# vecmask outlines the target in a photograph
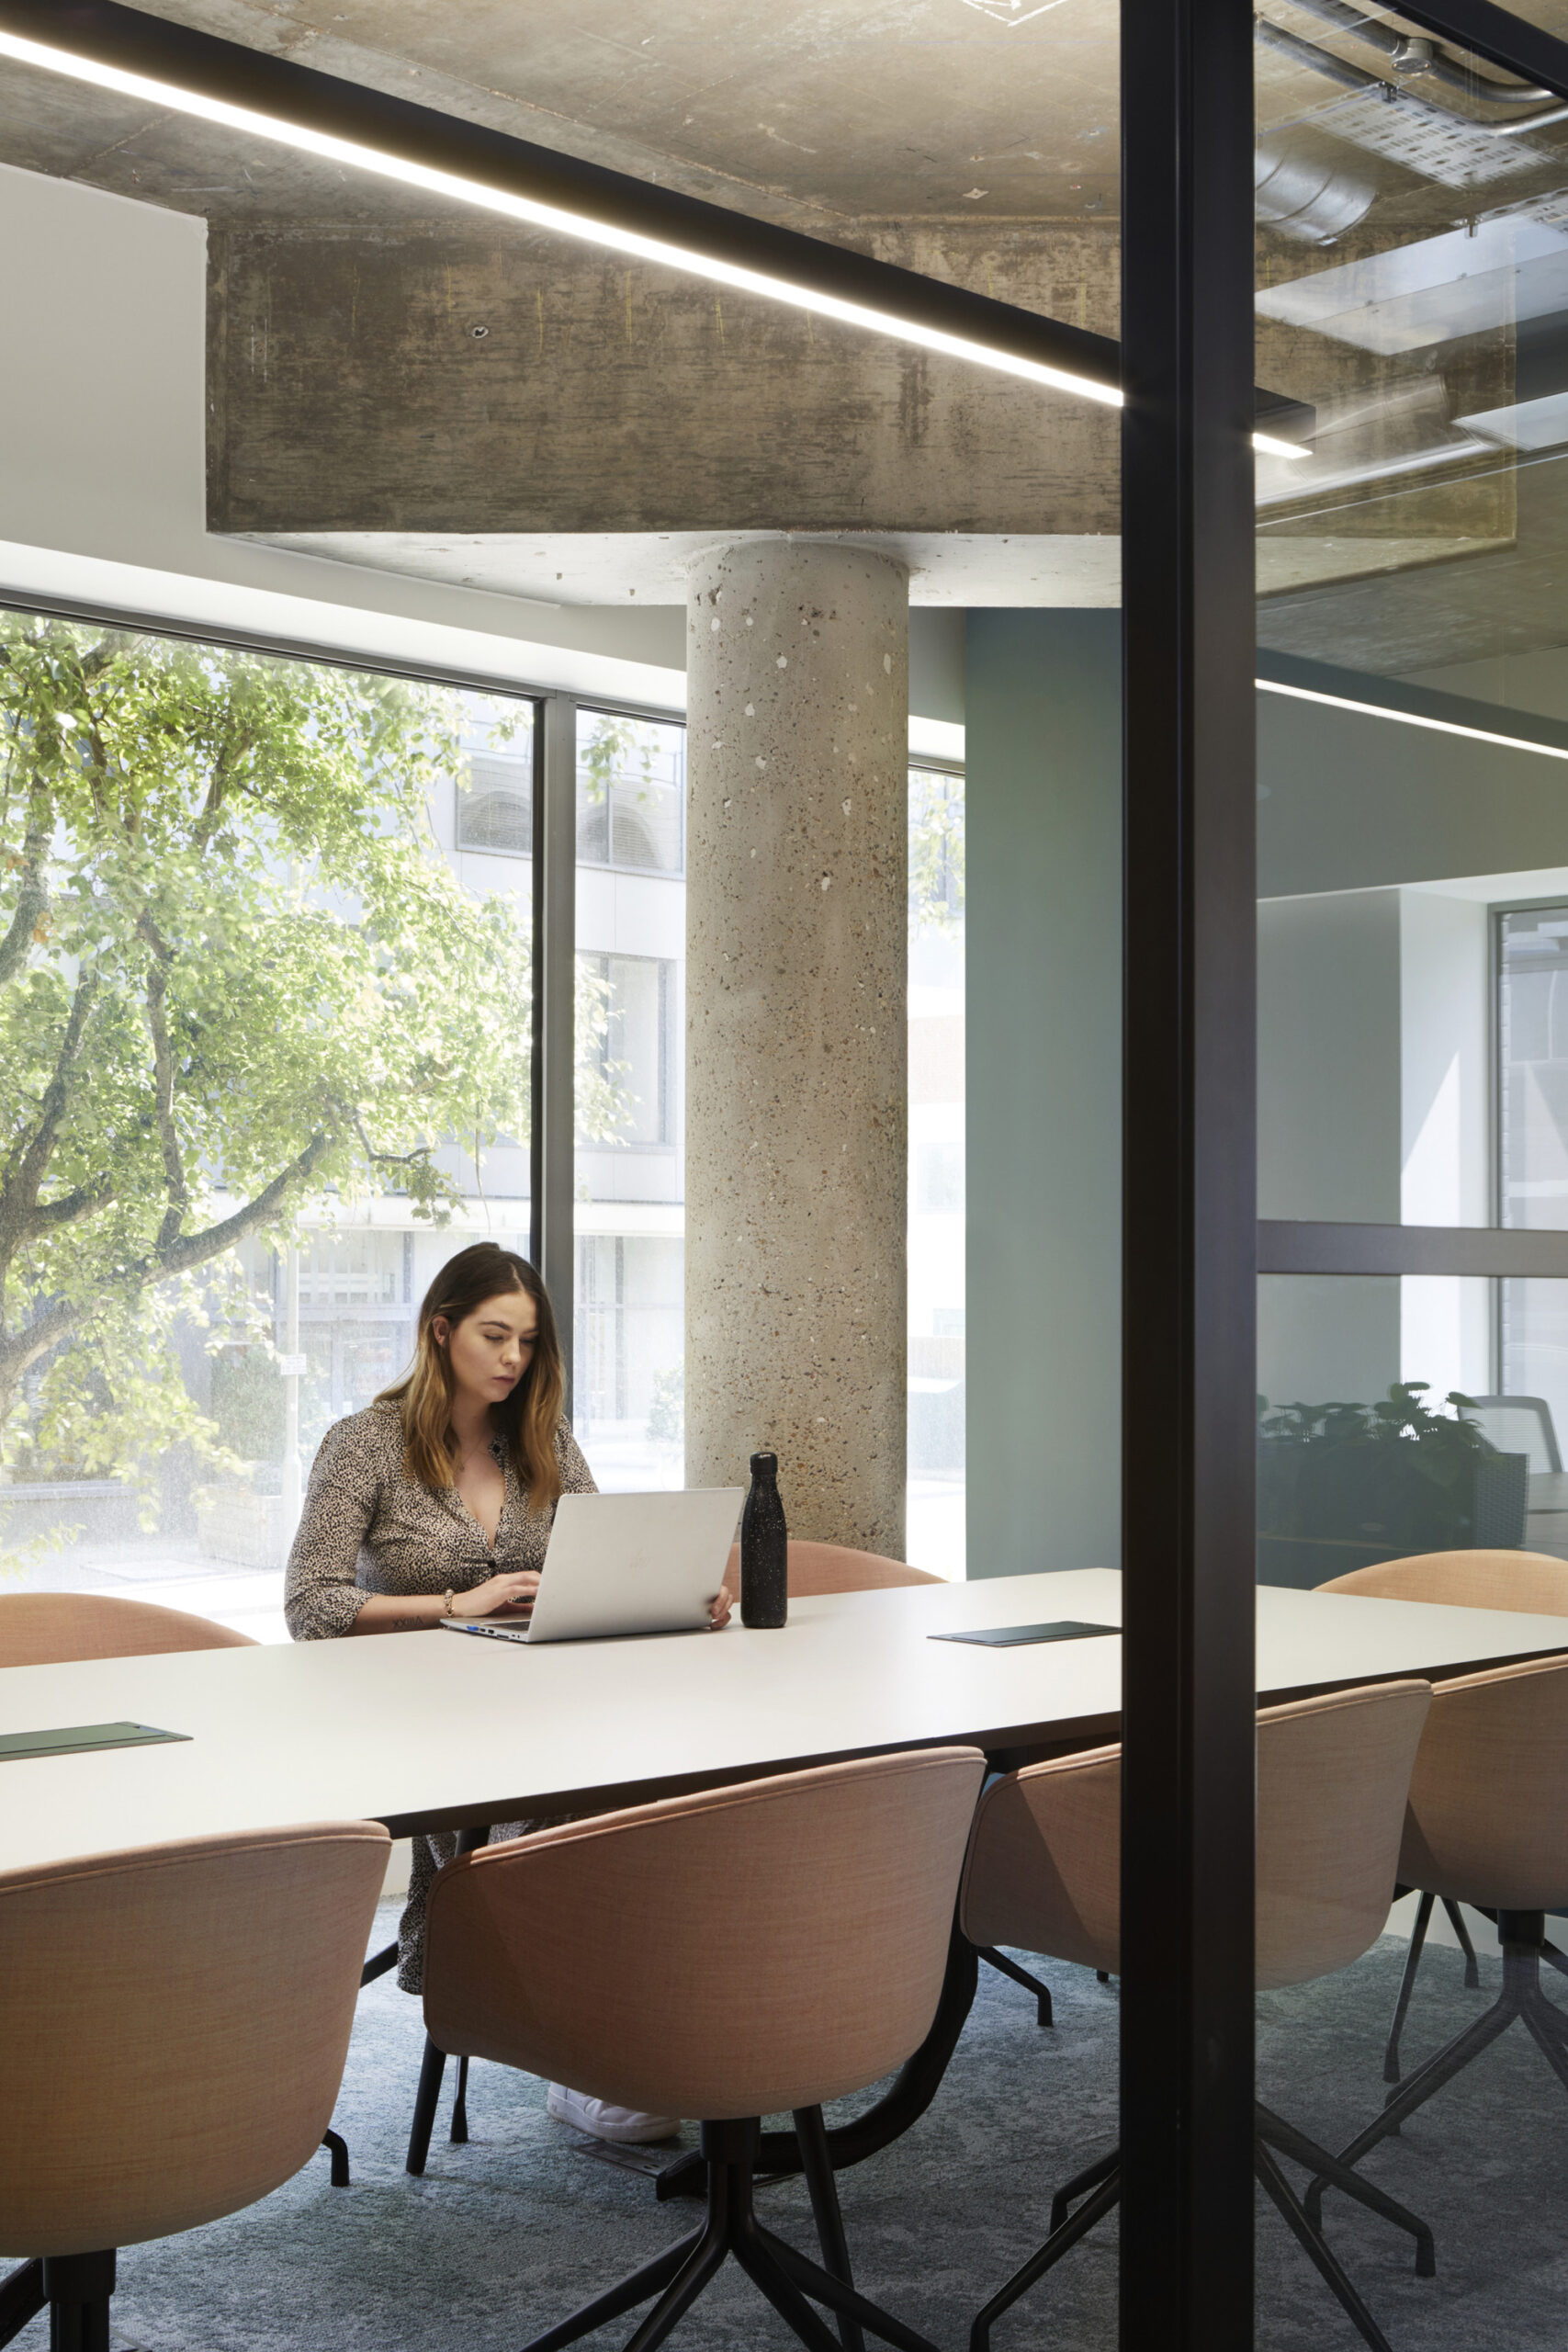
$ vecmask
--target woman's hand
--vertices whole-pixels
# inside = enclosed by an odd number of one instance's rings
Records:
[[[479,1617],[524,1614],[532,1608],[540,1579],[538,1570],[499,1573],[474,1589],[454,1596],[454,1611],[457,1615]]]
[[[733,1597],[727,1586],[722,1586],[711,1603],[710,1630],[721,1630],[728,1623],[733,1605]]]

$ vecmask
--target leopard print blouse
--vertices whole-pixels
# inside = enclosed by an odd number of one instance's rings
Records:
[[[400,1414],[396,1403],[380,1402],[330,1427],[317,1454],[286,1572],[285,1614],[294,1640],[331,1638],[349,1634],[368,1593],[401,1595],[469,1591],[495,1574],[541,1568],[555,1512],[532,1514],[513,1461],[498,1440],[493,1450],[505,1473],[505,1494],[493,1545],[453,1487],[438,1494],[424,1487],[406,1471]],[[560,1423],[555,1441],[564,1492],[595,1493],[595,1482],[567,1423]]]

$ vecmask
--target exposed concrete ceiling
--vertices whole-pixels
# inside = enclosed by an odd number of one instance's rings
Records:
[[[437,535],[387,532],[267,534],[265,543],[306,554],[500,593],[547,605],[683,604],[686,564],[716,542],[784,537],[775,532]],[[1120,601],[1120,541],[1115,536],[837,532],[812,535],[883,552],[909,566],[911,603],[926,605],[963,606],[983,605],[1110,606]]]
[[[706,532],[452,535],[388,531],[257,534],[261,543],[312,556],[507,595],[547,606],[682,604],[686,564],[718,539],[726,542],[793,535],[743,530],[718,534]],[[875,548],[908,565],[912,605],[933,607],[1010,606],[1108,608],[1121,602],[1121,545],[1119,534],[986,534],[957,532],[855,532],[842,529],[812,536]],[[1312,588],[1319,580],[1342,581],[1348,565],[1364,574],[1375,599],[1387,594],[1387,575],[1414,564],[1440,565],[1450,577],[1456,559],[1478,554],[1474,540],[1341,539],[1301,537],[1259,546],[1259,588],[1264,596]],[[1326,643],[1333,623],[1325,618],[1306,650],[1344,664],[1348,648]],[[1311,598],[1298,596],[1276,608],[1292,616],[1311,615]],[[1402,643],[1395,657],[1379,667],[1406,668]]]
[[[831,235],[847,233],[860,217],[1069,219],[1115,210],[1119,171],[1116,0],[1055,0],[1045,8],[1010,10],[1007,0],[575,0],[570,10],[543,0],[349,0],[349,6],[263,6],[253,0],[164,0],[152,13],[731,206]],[[51,96],[45,76],[8,69],[0,100],[0,156],[225,220],[293,216],[347,219],[408,213],[408,201],[287,154],[265,156],[122,100],[85,92]]]
[[[1060,246],[1112,222],[1117,205],[1117,0],[579,0],[567,11],[546,0],[163,1],[152,13],[825,236],[886,251],[889,234],[921,236],[921,266],[1073,316],[1073,290],[1051,263]],[[1339,493],[1272,514],[1261,542],[1262,636],[1270,644],[1392,670],[1568,639],[1568,570],[1555,459],[1519,470],[1503,456],[1462,478],[1408,478],[1385,499]],[[429,200],[39,74],[9,70],[0,84],[0,158],[198,214],[238,234],[326,223],[368,232],[433,227]],[[1335,85],[1292,57],[1258,51],[1259,124],[1360,184],[1372,206],[1357,251],[1436,239],[1501,207],[1546,203],[1568,191],[1568,125],[1493,146],[1494,162],[1427,169],[1355,128]],[[669,576],[668,537],[615,531],[576,534],[571,553],[558,532],[308,529],[265,536],[336,555],[566,602],[652,595]],[[919,596],[930,601],[1103,601],[1114,594],[1114,525],[1087,533],[1066,519],[1048,532],[898,532]],[[1269,322],[1260,339],[1260,379],[1320,402],[1387,383],[1361,354]],[[1389,72],[1362,35],[1329,26],[1293,0],[1260,0],[1274,22],[1367,73]],[[1498,341],[1453,346],[1464,413],[1511,398],[1511,380],[1488,385]],[[1322,270],[1327,256],[1285,233],[1260,237],[1263,277],[1275,286]],[[1114,328],[1110,273],[1076,288],[1082,322]],[[1530,0],[1531,20],[1568,37],[1568,0]],[[1391,368],[1413,384],[1435,364],[1420,352]]]

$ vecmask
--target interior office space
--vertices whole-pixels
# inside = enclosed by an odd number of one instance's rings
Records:
[[[1440,2295],[1373,2216],[1278,2192],[1252,2096],[1318,2155],[1369,2126],[1388,2012],[1420,2059],[1471,2025],[1555,1905],[1389,1879],[1355,1962],[1318,1980],[1298,1949],[1265,1981],[1255,2051],[1250,1986],[1253,1711],[1375,1677],[1299,1665],[1319,1587],[1452,1555],[1531,1563],[1472,1645],[1428,1629],[1378,1652],[1383,1681],[1549,1654],[1557,1563],[1568,1577],[1568,627],[1556,567],[1565,20],[1544,0],[1507,24],[1469,0],[1394,15],[1270,0],[1256,27],[1230,9],[1167,8],[1136,59],[1098,0],[917,0],[880,10],[0,9],[0,615],[9,698],[10,1169],[48,1168],[4,1265],[0,1595],[139,1600],[285,1642],[284,1569],[325,1432],[394,1383],[419,1343],[420,1301],[463,1244],[491,1239],[532,1261],[559,1319],[570,1417],[601,1490],[742,1485],[772,1446],[793,1534],[938,1581],[942,1631],[1006,1626],[1006,1579],[1126,1570],[1124,1933],[1089,1947],[1005,1904],[949,1952],[916,2120],[849,2154],[847,2104],[826,2143],[878,2305],[961,2341],[1089,2158],[1073,2259],[1045,2272],[996,2340],[1031,2324],[1086,2347],[1551,2339],[1562,2071],[1551,2017],[1477,2064],[1368,2176],[1436,2223]],[[265,2203],[121,2256],[117,2323],[190,2341],[310,2341],[330,2291],[382,2340],[531,2336],[622,2267],[658,2265],[669,2148],[605,2160],[567,2135],[522,2058],[476,2070],[405,2178],[419,2008],[382,1972],[362,1994],[335,2128],[355,2162],[346,2192],[300,2172]],[[731,2284],[695,2304],[676,2339],[750,2344],[795,2324]],[[987,1748],[997,1768],[1120,1736],[1109,1701]],[[471,2293],[470,2233],[555,2234],[544,2266],[520,2255]],[[1495,2229],[1466,2226],[1465,2166],[1507,2175]],[[823,2227],[818,2182],[775,2195],[777,2227]],[[931,2267],[908,2218],[941,2197],[952,2258]],[[895,1742],[769,1735],[795,1763]],[[131,846],[107,826],[94,763],[128,783]],[[434,1802],[366,1807],[402,1841]],[[408,1863],[393,1861],[375,1948],[393,1931]],[[1111,1609],[1109,1584],[1072,1585],[1074,1619]]]

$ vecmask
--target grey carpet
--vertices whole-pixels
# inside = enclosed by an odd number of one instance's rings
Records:
[[[112,2344],[148,2352],[509,2352],[683,2232],[697,2209],[656,2204],[648,2180],[596,2161],[545,2114],[543,2084],[493,2066],[474,2066],[468,2146],[446,2143],[449,2086],[425,2178],[412,2182],[401,2167],[423,2034],[418,2006],[385,1978],[364,1993],[336,2120],[350,2142],[355,2185],[333,2191],[324,2155],[261,2205],[207,2229],[122,2255]],[[1043,2235],[1051,2187],[1111,2143],[1115,2132],[1116,1993],[1085,1972],[1052,1965],[1056,2030],[1038,2030],[1032,2000],[988,1971],[947,2082],[922,2124],[884,2154],[840,2177],[846,2223],[860,2284],[953,2352],[965,2346],[972,2313]],[[1374,2177],[1434,2224],[1439,2276],[1416,2280],[1403,2235],[1331,2197],[1330,2234],[1398,2352],[1548,2352],[1568,2334],[1568,2099],[1517,2026],[1371,2160]],[[1278,2109],[1332,2146],[1341,2145],[1381,2103],[1381,2045],[1405,1947],[1390,1939],[1337,1979],[1259,2003],[1259,2090]],[[1116,2339],[1114,2216],[997,2327],[997,2352],[1111,2352]],[[1269,2208],[1259,2205],[1259,2343],[1273,2352],[1351,2352],[1361,2341]],[[745,2352],[795,2342],[730,2265],[672,2339],[690,2352]],[[1465,1992],[1457,1951],[1428,1953],[1405,2041],[1412,2063],[1474,2017],[1496,1989],[1500,1962],[1483,1958],[1483,1991]],[[805,2191],[794,2182],[761,2189],[758,2203],[770,2225],[814,2251]],[[41,2352],[49,2332],[41,2317],[16,2340],[24,2352]],[[623,2346],[636,2322],[620,2321],[591,2344]]]

